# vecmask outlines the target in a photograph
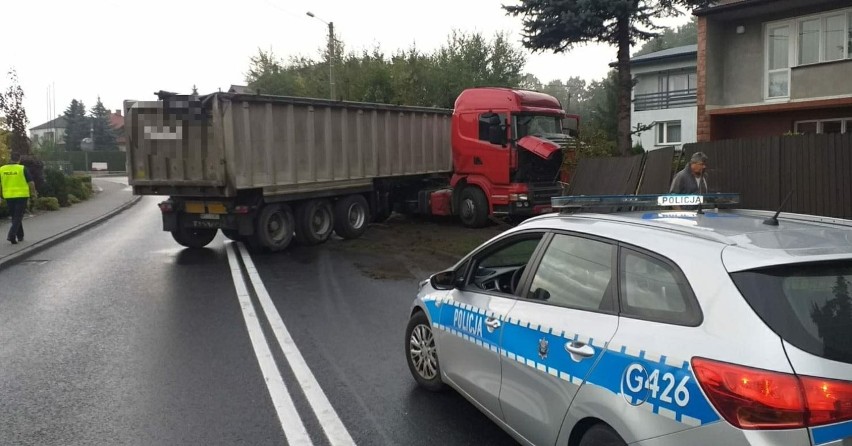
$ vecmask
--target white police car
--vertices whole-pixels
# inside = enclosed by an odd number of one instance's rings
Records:
[[[852,445],[852,221],[782,213],[773,226],[770,212],[737,210],[667,210],[604,214],[552,214],[531,219],[482,245],[450,269],[422,282],[405,335],[407,362],[416,381],[429,390],[453,387],[524,445]],[[680,205],[712,201],[707,197],[666,203]],[[630,206],[642,205],[643,196],[622,197]]]

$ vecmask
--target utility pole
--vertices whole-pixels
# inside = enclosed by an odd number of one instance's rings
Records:
[[[326,22],[309,11],[305,14],[312,18],[314,18],[324,23],[328,26],[328,52],[329,74],[330,98],[331,100],[335,100],[334,64],[335,54],[335,49],[334,27],[333,22]]]

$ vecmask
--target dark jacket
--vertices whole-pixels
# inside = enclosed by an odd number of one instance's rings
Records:
[[[708,193],[708,188],[706,180],[707,176],[704,172],[701,177],[696,178],[692,173],[688,164],[684,169],[678,172],[673,179],[670,189],[670,193],[679,194],[703,194]]]

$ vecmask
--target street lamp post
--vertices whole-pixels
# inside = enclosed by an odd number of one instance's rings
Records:
[[[324,23],[328,26],[328,52],[329,74],[330,95],[330,99],[334,100],[335,98],[334,66],[334,27],[333,22],[326,22],[309,11],[305,14],[312,18],[314,18]]]

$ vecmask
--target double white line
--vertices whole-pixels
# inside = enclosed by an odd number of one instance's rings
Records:
[[[242,243],[227,242],[226,247],[232,276],[253,348],[286,438],[289,445],[313,445],[295,406],[264,335],[249,293],[237,255],[241,257],[252,286],[281,349],[318,420],[331,446],[341,446],[356,445],[322,390],[289,333],[259,276],[249,254]]]

